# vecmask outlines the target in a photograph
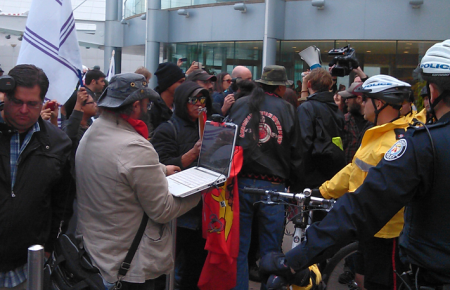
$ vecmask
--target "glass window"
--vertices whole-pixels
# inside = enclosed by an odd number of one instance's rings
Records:
[[[407,82],[411,84],[416,97],[416,104],[419,110],[422,106],[422,101],[419,96],[419,92],[424,85],[424,83],[413,79],[412,73],[429,47],[439,41],[357,41],[331,40],[329,41],[281,41],[277,50],[277,64],[282,65],[286,67],[289,79],[296,81],[301,79],[301,72],[306,71],[309,67],[300,57],[297,53],[313,44],[321,50],[322,66],[327,68],[333,57],[328,55],[328,51],[333,48],[339,48],[348,45],[355,49],[357,59],[361,68],[369,77],[378,74],[385,74],[390,75]],[[337,85],[342,84],[348,87],[355,77],[353,73],[348,76],[337,78]]]
[[[124,0],[123,4],[124,6],[123,14],[123,18],[127,18],[133,16],[137,14],[145,13],[146,11],[146,0]]]
[[[167,43],[163,45],[163,57],[164,61],[176,62],[180,58],[188,58],[181,68],[186,71],[194,60],[201,63],[210,74],[217,74],[223,71],[231,73],[234,67],[238,65],[247,66],[252,72],[254,78],[259,77],[261,73],[262,53],[262,41],[255,42],[249,41],[247,42],[216,42],[194,43],[183,43],[169,44]]]
[[[167,9],[172,8],[189,6],[196,5],[210,4],[230,2],[241,2],[243,1],[229,0],[161,0],[161,9]]]

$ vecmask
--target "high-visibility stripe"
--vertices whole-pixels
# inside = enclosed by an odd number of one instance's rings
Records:
[[[357,158],[355,158],[355,164],[364,172],[368,172],[371,167],[375,167],[374,166],[363,161]]]

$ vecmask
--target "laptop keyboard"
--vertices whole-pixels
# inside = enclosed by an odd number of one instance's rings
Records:
[[[212,183],[217,180],[218,176],[208,175],[202,173],[202,176],[200,176],[199,172],[194,170],[189,170],[191,171],[182,172],[171,176],[171,179],[175,181],[188,187],[193,188],[206,184]]]

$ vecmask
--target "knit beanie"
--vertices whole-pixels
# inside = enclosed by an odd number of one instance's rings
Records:
[[[172,85],[178,81],[182,78],[185,78],[185,74],[183,72],[176,64],[168,62],[164,63],[159,64],[158,68],[155,73],[158,83],[158,87],[154,89],[160,94],[166,90]]]

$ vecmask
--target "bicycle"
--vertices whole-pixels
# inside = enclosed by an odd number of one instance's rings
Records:
[[[268,204],[284,204],[290,207],[298,208],[299,212],[289,219],[286,224],[292,222],[294,226],[294,232],[292,235],[292,248],[296,247],[303,241],[305,232],[311,221],[310,213],[314,211],[321,210],[330,211],[336,201],[332,199],[319,198],[311,196],[312,191],[308,188],[304,189],[302,193],[275,192],[277,191],[254,188],[244,188],[244,192],[252,194],[266,195],[266,200],[259,201]],[[332,258],[328,260],[327,265],[323,271],[322,276],[322,281],[319,288],[323,290],[328,289],[347,289],[354,290],[359,289],[355,283],[341,284],[338,281],[337,276],[343,272],[343,264],[346,257],[356,252],[358,245],[354,242],[340,249]],[[296,205],[288,203],[279,198],[291,199],[296,201]],[[280,289],[286,289],[283,281],[277,281],[280,285]],[[295,285],[292,289],[296,289]],[[284,233],[289,235],[290,233]]]

